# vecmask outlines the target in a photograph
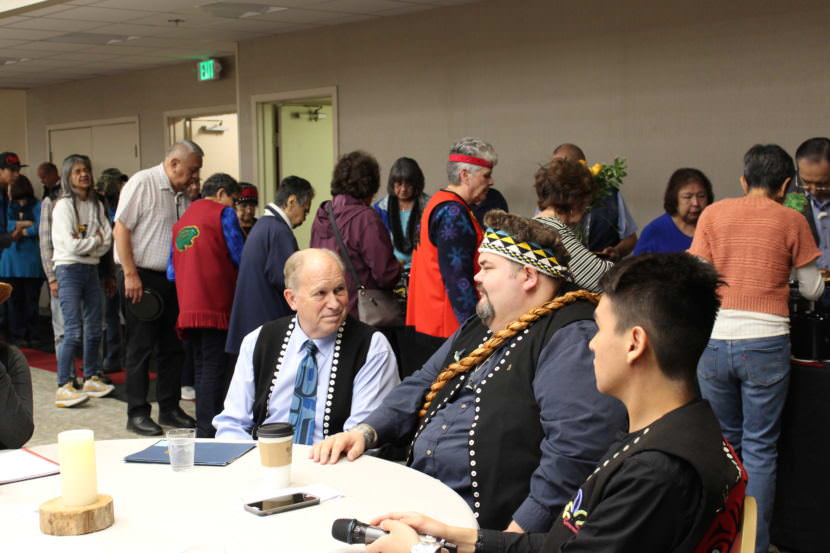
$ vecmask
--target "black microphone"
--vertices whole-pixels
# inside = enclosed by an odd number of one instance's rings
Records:
[[[372,526],[354,519],[336,519],[332,525],[332,537],[337,540],[350,544],[370,544],[389,533],[378,527]],[[438,540],[442,547],[450,553],[456,553],[457,545]]]

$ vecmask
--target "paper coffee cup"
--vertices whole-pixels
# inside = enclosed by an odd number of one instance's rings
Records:
[[[294,429],[292,424],[282,422],[261,425],[257,431],[257,439],[261,462],[266,474],[267,483],[277,487],[288,487],[290,483],[290,476],[292,457],[292,450]]]

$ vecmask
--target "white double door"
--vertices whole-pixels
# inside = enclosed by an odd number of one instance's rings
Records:
[[[133,121],[107,124],[95,124],[70,128],[53,129],[49,130],[50,159],[60,170],[64,159],[70,154],[81,154],[89,156],[93,166],[94,178],[97,180],[103,170],[110,168],[117,168],[127,175],[131,175],[140,169],[140,163],[138,141],[138,124]]]

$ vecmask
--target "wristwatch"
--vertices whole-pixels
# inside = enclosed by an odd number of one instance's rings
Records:
[[[438,553],[441,549],[443,543],[432,536],[426,535],[424,536],[419,536],[420,542],[412,546],[410,553]]]

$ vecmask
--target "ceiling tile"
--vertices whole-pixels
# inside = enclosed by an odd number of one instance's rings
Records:
[[[159,36],[167,30],[165,27],[149,25],[144,25],[129,23],[118,23],[116,24],[111,24],[106,26],[107,32],[126,35],[128,36],[151,37]]]
[[[227,18],[216,22],[210,28],[219,28],[227,30],[236,30],[256,32],[271,34],[280,32],[291,25],[291,23],[274,21],[263,21],[232,19]]]
[[[116,44],[110,44],[93,47],[89,52],[98,54],[123,55],[132,55],[153,54],[164,50],[158,48],[133,45],[133,41],[127,41],[127,42]]]
[[[31,17],[38,17],[45,16],[64,11],[72,7],[64,4],[57,4],[59,5],[50,6],[26,11],[20,14]]]
[[[19,46],[24,44],[28,41],[22,40],[12,40],[0,39],[0,48],[13,47]]]
[[[397,2],[392,0],[331,0],[317,5],[315,5],[315,9],[328,9],[343,12],[365,14],[372,14],[384,10],[394,9],[401,7],[401,2]]]
[[[148,11],[155,11],[168,12],[175,11],[179,9],[187,9],[192,8],[197,5],[219,0],[99,0],[95,7],[130,9],[138,8]],[[262,0],[255,0],[259,2]]]
[[[21,46],[22,47],[4,48],[0,53],[0,57],[9,58],[26,58],[33,59],[47,57],[51,54],[45,51],[31,49]]]
[[[199,28],[212,25],[218,19],[205,15],[188,15],[166,12],[157,12],[149,14],[145,13],[140,17],[129,21],[134,24],[153,25],[169,28]],[[181,20],[177,23],[170,20]]]
[[[75,52],[71,53],[63,53],[54,55],[50,55],[47,59],[52,60],[70,61],[79,62],[102,61],[116,58],[118,56],[114,54],[103,54],[91,52]]]
[[[68,10],[54,14],[52,17],[63,19],[67,19],[91,21],[115,22],[116,23],[130,21],[147,16],[151,12],[134,10],[101,8],[94,6],[88,6],[84,7],[74,7]]]
[[[340,11],[300,9],[290,9],[282,12],[275,12],[261,16],[262,20],[270,20],[282,22],[309,24],[318,24],[329,23],[347,15]]]
[[[425,4],[405,4],[400,7],[389,10],[384,10],[377,13],[381,17],[402,15],[405,14],[434,9],[436,6]]]
[[[23,21],[14,25],[14,28],[21,29],[60,31],[66,33],[80,31],[85,31],[103,26],[101,21],[91,21],[73,20],[50,18],[40,17],[42,18],[27,18]]]
[[[60,52],[86,50],[91,46],[87,44],[75,44],[39,41],[34,42],[26,42],[20,47],[32,50],[40,50],[46,52]]]
[[[30,30],[13,28],[3,28],[1,35],[3,39],[16,39],[33,41],[48,38],[62,34],[61,32],[53,31]]]
[[[18,24],[25,21],[30,18],[20,16],[11,16],[7,17],[0,17],[0,27],[16,26]]]

